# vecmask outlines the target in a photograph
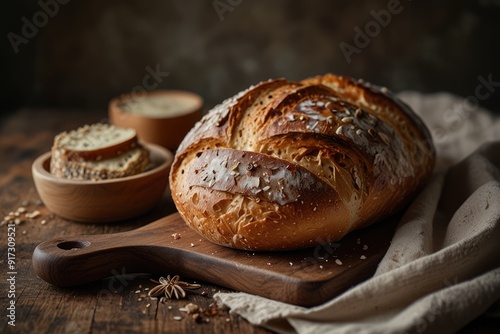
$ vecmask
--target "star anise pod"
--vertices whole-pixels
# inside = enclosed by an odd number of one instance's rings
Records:
[[[197,289],[202,286],[198,284],[191,284],[186,282],[180,281],[179,275],[175,275],[171,279],[169,274],[167,277],[168,278],[160,277],[158,281],[151,279],[151,281],[159,284],[151,289],[147,295],[151,297],[157,297],[163,295],[171,299],[174,295],[176,299],[185,298],[186,294],[185,290],[192,290]]]

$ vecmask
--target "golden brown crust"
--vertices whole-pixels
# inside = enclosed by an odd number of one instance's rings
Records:
[[[211,241],[231,247],[254,250],[271,250],[294,249],[313,245],[325,240],[331,241],[339,239],[352,230],[367,225],[394,213],[407,203],[432,171],[435,153],[429,133],[418,117],[403,103],[385,89],[347,78],[327,75],[292,83],[282,79],[261,83],[218,105],[192,129],[180,146],[170,173],[170,184],[174,201],[180,213],[189,225]]]

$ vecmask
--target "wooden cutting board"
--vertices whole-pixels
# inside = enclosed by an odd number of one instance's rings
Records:
[[[204,239],[186,225],[177,212],[138,229],[120,233],[100,235],[87,235],[70,238],[60,238],[42,243],[36,247],[33,256],[33,266],[37,275],[49,283],[59,286],[73,286],[103,279],[117,273],[149,273],[161,276],[180,275],[183,280],[187,278],[205,281],[239,291],[247,292],[283,302],[304,306],[318,305],[372,276],[378,264],[386,252],[394,232],[396,219],[385,221],[352,233],[336,243],[330,243],[325,239],[320,246],[296,251],[276,252],[256,252],[235,250],[214,244]],[[173,237],[176,232],[178,238]]]

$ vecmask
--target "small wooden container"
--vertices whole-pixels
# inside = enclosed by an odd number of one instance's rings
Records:
[[[173,160],[173,154],[168,150],[158,145],[142,143],[150,150],[153,168],[140,174],[127,177],[94,181],[65,179],[53,176],[50,172],[50,166],[51,152],[47,152],[36,159],[32,165],[32,173],[36,189],[41,199],[47,208],[54,213],[64,218],[80,222],[107,222],[124,220],[144,214],[158,204],[164,194],[168,181],[168,173]]]
[[[108,110],[110,122],[117,126],[127,128],[133,128],[137,131],[139,139],[148,142],[155,143],[175,152],[181,141],[189,131],[202,116],[203,99],[198,95],[187,91],[169,90],[157,90],[134,94],[134,93],[125,94],[110,101]]]

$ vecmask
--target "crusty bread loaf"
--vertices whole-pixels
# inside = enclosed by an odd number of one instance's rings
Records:
[[[135,130],[120,128],[112,125],[100,124],[87,125],[73,131],[61,133],[55,137],[52,152],[50,168],[52,174],[61,178],[85,180],[101,180],[135,175],[147,169],[150,164],[149,151],[139,143]]]
[[[375,222],[400,210],[414,195],[433,170],[435,153],[429,132],[421,121],[409,108],[386,89],[348,78],[326,75],[297,82],[274,80],[261,83],[225,101],[213,109],[191,130],[179,147],[170,173],[170,184],[173,198],[179,212],[189,226],[211,241],[225,246],[250,250],[283,250],[301,248],[338,240],[351,231]]]

